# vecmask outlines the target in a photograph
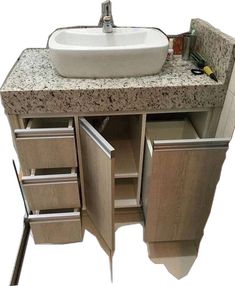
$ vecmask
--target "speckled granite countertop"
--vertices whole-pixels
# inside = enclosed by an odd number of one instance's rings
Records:
[[[189,70],[194,66],[190,62],[181,60],[178,56],[172,61],[165,63],[161,72],[157,75],[143,77],[110,79],[75,79],[63,78],[56,72],[51,63],[49,57],[49,53],[47,49],[27,49],[23,52],[8,76],[1,89],[2,102],[4,106],[6,113],[11,114],[59,113],[120,112],[134,112],[176,109],[222,107],[226,93],[230,66],[233,64],[232,59],[233,45],[232,40],[228,50],[227,46],[227,54],[225,70],[228,74],[224,77],[219,75],[219,82],[217,83],[205,75],[195,76]],[[202,20],[192,20],[201,27],[197,22]],[[201,36],[205,37],[205,33]]]

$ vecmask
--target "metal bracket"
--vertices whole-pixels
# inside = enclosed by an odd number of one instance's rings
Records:
[[[14,286],[18,285],[23,264],[26,250],[27,248],[28,241],[30,230],[30,225],[28,215],[29,217],[30,211],[27,205],[24,195],[20,180],[18,174],[16,166],[14,160],[13,161],[13,165],[17,180],[24,204],[25,210],[26,212],[23,223],[24,224],[23,231],[18,251],[13,271],[10,283],[10,286]]]
[[[27,215],[24,219],[24,226],[20,244],[16,259],[12,275],[11,279],[10,286],[18,285],[23,264],[26,250],[27,248],[28,241],[30,230],[30,226],[29,221]]]

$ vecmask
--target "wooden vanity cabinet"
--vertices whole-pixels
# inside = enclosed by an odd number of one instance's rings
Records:
[[[219,179],[222,166],[228,146],[228,140],[224,139],[206,138],[201,139],[188,119],[183,120],[153,121],[147,122],[146,129],[145,153],[142,196],[145,221],[144,239],[148,242],[186,240],[192,240],[201,239],[206,222],[210,212],[216,186]]]
[[[125,214],[126,220],[131,209],[143,209],[145,222],[144,229],[144,238],[146,242],[188,240],[200,240],[203,234],[203,230],[208,217],[227,148],[229,140],[224,139],[206,138],[206,130],[209,126],[210,112],[200,112],[191,113],[147,114],[116,115],[56,118],[46,118],[24,119],[25,128],[15,130],[15,139],[19,157],[23,166],[32,167],[31,174],[23,174],[22,182],[26,199],[32,212],[39,211],[39,217],[32,217],[32,229],[36,237],[40,237],[39,231],[46,231],[51,224],[45,222],[41,212],[44,211],[50,213],[57,210],[74,208],[78,210],[82,207],[91,221],[106,247],[113,253],[115,246],[115,214],[118,210]],[[76,172],[77,170],[81,179],[81,200],[79,193],[79,185]],[[49,230],[47,236],[50,241],[54,241],[53,236],[53,231]],[[80,218],[70,225],[77,225],[81,228]],[[69,219],[65,219],[61,225],[67,227]],[[77,165],[77,152],[79,159],[79,171]],[[41,239],[35,241],[46,241],[46,237]],[[44,223],[39,225],[40,217]],[[50,153],[51,147],[55,153]]]

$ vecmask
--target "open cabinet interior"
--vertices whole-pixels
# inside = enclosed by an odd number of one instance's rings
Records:
[[[147,125],[147,134],[152,143],[156,138],[159,140],[171,140],[190,139],[194,139],[198,138],[198,136],[195,130],[189,120],[185,119],[183,120],[176,120],[178,121],[173,120],[169,122],[170,121],[164,121],[148,122]]]
[[[87,118],[90,124],[108,141],[115,151],[115,165],[114,169],[115,187],[115,208],[126,207],[134,207],[139,206],[140,197],[141,175],[144,136],[145,122],[142,115],[123,115],[121,116],[93,117]]]
[[[68,117],[57,117],[47,118],[41,117],[43,118],[36,118],[30,119],[27,121],[27,125],[26,128],[36,129],[47,128],[66,128],[70,126],[72,126],[73,119]]]
[[[147,115],[147,126],[148,134],[150,138],[158,138],[161,140],[168,140],[187,139],[206,138],[208,137],[210,120],[211,120],[211,113],[208,111],[202,111],[198,112],[184,112],[174,113],[152,114]]]

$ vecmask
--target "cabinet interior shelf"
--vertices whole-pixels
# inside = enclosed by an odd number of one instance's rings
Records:
[[[138,206],[137,195],[137,179],[134,179],[131,178],[127,179],[116,179],[115,182],[115,208],[128,207],[134,207]]]
[[[121,139],[119,140],[110,140],[110,144],[114,147],[115,151],[115,178],[137,178],[138,176],[138,172],[136,164],[134,157],[132,144],[130,139]]]

